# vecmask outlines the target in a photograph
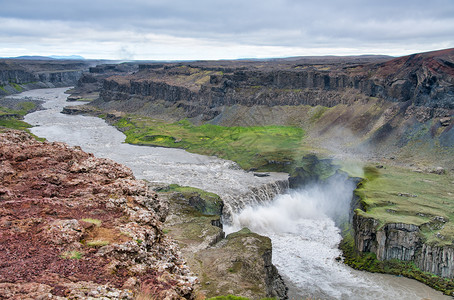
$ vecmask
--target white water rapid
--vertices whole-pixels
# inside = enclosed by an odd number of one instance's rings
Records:
[[[124,135],[98,118],[60,114],[61,109],[67,105],[75,105],[66,101],[65,88],[54,89],[34,90],[14,96],[14,98],[30,98],[43,100],[46,110],[35,112],[26,116],[25,121],[37,127],[30,129],[33,133],[50,141],[59,141],[81,146],[83,150],[93,153],[97,156],[110,158],[131,168],[137,178],[143,178],[151,181],[193,186],[217,193],[228,203],[232,205],[232,225],[226,228],[229,231],[245,226],[271,238],[273,243],[273,261],[290,288],[290,299],[450,299],[418,282],[399,277],[355,271],[334,259],[340,255],[337,245],[340,240],[339,230],[335,225],[333,218],[346,213],[349,208],[349,202],[353,187],[341,180],[280,195],[267,202],[259,201],[257,196],[260,192],[262,186],[270,189],[264,195],[271,199],[280,188],[269,188],[278,182],[286,180],[287,174],[272,174],[268,177],[257,177],[241,170],[233,163],[225,160],[193,154],[177,149],[143,147],[124,144]]]

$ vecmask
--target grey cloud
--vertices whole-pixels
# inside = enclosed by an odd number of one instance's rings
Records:
[[[105,31],[128,30],[144,35],[149,33],[222,42],[232,42],[248,45],[258,45],[300,47],[314,47],[318,46],[335,47],[350,46],[354,43],[366,46],[375,43],[439,43],[445,41],[454,41],[454,0],[433,0],[429,2],[420,0],[392,0],[374,1],[354,0],[334,1],[268,0],[256,1],[238,0],[224,1],[192,0],[155,1],[143,0],[113,1],[101,0],[60,1],[52,0],[23,0],[21,1],[2,1],[0,18],[35,21],[38,27],[28,30],[24,28],[11,28],[8,34],[21,36],[39,35],[39,23],[53,21],[68,25],[63,34],[70,34],[82,28],[89,28],[101,32]],[[59,27],[53,32],[44,32],[42,36],[52,36],[58,34]],[[7,35],[6,29],[0,29],[0,36]]]

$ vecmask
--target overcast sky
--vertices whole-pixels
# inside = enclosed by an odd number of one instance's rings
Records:
[[[341,55],[374,54],[402,55],[445,48],[454,48],[454,0],[337,0],[229,0],[80,0],[76,1],[54,0],[0,0],[0,57],[27,55],[80,55],[86,58],[171,60],[281,57],[307,55]]]

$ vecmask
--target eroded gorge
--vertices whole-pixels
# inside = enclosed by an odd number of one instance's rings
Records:
[[[302,58],[273,61],[101,64],[96,66],[78,65],[82,70],[76,75],[62,75],[55,79],[8,67],[2,74],[7,93],[18,93],[18,86],[26,89],[74,82],[73,76],[79,78],[75,88],[64,94],[67,88],[32,90],[9,99],[42,100],[43,109],[26,115],[24,120],[35,127],[30,129],[36,136],[77,146],[97,157],[109,158],[130,168],[137,179],[146,179],[149,189],[170,204],[170,214],[161,229],[177,241],[190,268],[199,281],[195,290],[209,296],[232,294],[258,299],[266,296],[338,299],[392,299],[443,298],[442,294],[407,278],[356,271],[345,265],[343,260],[356,268],[407,276],[424,282],[449,294],[453,292],[452,243],[454,232],[451,220],[454,216],[453,171],[454,132],[453,128],[454,90],[453,49],[392,59],[388,57]],[[43,80],[40,85],[30,80]]]

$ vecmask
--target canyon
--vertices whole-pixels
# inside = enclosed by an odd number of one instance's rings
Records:
[[[61,87],[75,85],[84,72],[88,71],[90,66],[95,65],[100,62],[99,60],[87,61],[55,60],[12,59],[0,59],[0,96],[15,94],[31,89]]]
[[[117,111],[162,119],[173,122],[186,118],[195,124],[209,123],[224,126],[292,125],[304,128],[314,142],[324,148],[336,147],[336,152],[354,153],[359,157],[363,153],[373,157],[395,157],[408,164],[414,164],[416,160],[430,167],[430,162],[425,158],[436,152],[440,163],[447,169],[454,167],[451,157],[454,139],[452,127],[453,103],[453,79],[452,66],[454,50],[449,49],[392,59],[381,57],[349,57],[340,59],[330,58],[237,62],[224,61],[158,64],[140,64],[127,72],[109,67],[105,70],[84,74],[74,92],[74,97],[80,97],[98,91],[91,106],[104,111]]]
[[[453,196],[449,189],[452,184],[454,133],[454,49],[447,49],[397,58],[378,56],[301,58],[255,61],[225,61],[169,63],[132,63],[85,66],[84,72],[62,75],[31,75],[24,71],[5,71],[2,81],[12,93],[11,82],[27,85],[34,77],[59,87],[79,79],[76,86],[71,92],[70,101],[92,101],[86,105],[63,108],[67,114],[86,114],[104,117],[110,124],[129,118],[157,118],[169,123],[188,120],[195,125],[210,124],[218,126],[295,126],[304,129],[303,151],[325,158],[329,157],[332,165],[353,159],[361,166],[372,164],[377,170],[378,180],[345,166],[335,167],[334,172],[345,172],[352,177],[363,177],[355,182],[366,189],[366,193],[348,205],[354,248],[357,253],[374,253],[378,261],[396,260],[413,262],[419,269],[449,280],[443,291],[451,295],[453,273],[452,262],[453,254],[451,226]],[[225,203],[224,224],[237,224],[236,231],[242,228],[235,218],[248,209],[270,202],[288,187],[285,178],[265,190],[266,196],[260,195],[262,188],[253,189],[248,193],[242,192],[240,197],[232,197],[230,191],[223,192],[216,184],[203,180],[188,182],[174,182],[218,193]],[[323,182],[327,179],[318,173],[329,160],[314,159],[312,167],[290,165],[301,158],[292,156],[294,160],[272,161],[249,172],[254,180],[270,180],[274,173],[265,173],[260,169],[272,165],[273,169],[291,173],[289,181],[292,188],[302,188],[316,182]],[[440,193],[415,191],[409,188],[385,189],[380,197],[387,199],[377,204],[371,191],[372,185],[394,172],[394,168],[405,168],[398,180],[405,181],[416,174],[419,184],[438,182],[445,187]],[[427,205],[435,210],[415,212],[399,206],[402,199],[416,202],[437,197],[436,204]],[[344,296],[322,295],[336,298]],[[33,132],[38,135],[40,128]],[[167,179],[157,181],[171,182]]]
[[[153,181],[176,182],[190,186],[198,185],[222,195],[225,190],[228,196],[236,191],[249,194],[246,185],[256,184],[256,188],[250,189],[251,195],[243,199],[264,200],[252,206],[243,207],[248,203],[235,202],[243,208],[233,214],[234,218],[258,205],[274,207],[272,194],[274,181],[281,182],[287,178],[287,174],[245,172],[230,162],[211,157],[197,155],[178,149],[147,147],[124,144],[124,135],[113,127],[106,124],[102,119],[88,116],[60,114],[61,107],[72,103],[66,101],[65,88],[34,90],[17,95],[17,99],[42,99],[44,109],[27,115],[24,120],[36,126],[30,129],[35,134],[46,137],[49,141],[63,141],[71,145],[79,145],[86,151],[93,152],[96,157],[110,158],[129,166],[137,177],[150,180],[150,187],[157,192],[161,200],[169,199],[169,214],[164,225],[163,232],[177,241],[184,259],[201,282],[195,288],[208,296],[227,294],[243,295],[253,299],[262,298],[268,287],[282,291],[279,285],[273,284],[273,269],[262,270],[259,266],[268,266],[269,254],[262,257],[253,256],[270,253],[269,240],[244,230],[223,240],[220,227],[220,216],[202,214],[189,205],[200,208],[203,203],[200,198],[208,200],[214,196],[193,188],[162,184]],[[387,299],[412,299],[429,296],[434,299],[445,299],[441,295],[426,287],[401,277],[372,275],[364,272],[356,272],[335,259],[342,253],[336,248],[341,236],[333,221],[316,208],[321,198],[327,207],[342,207],[344,212],[348,212],[348,205],[334,204],[335,196],[317,194],[310,200],[315,211],[307,209],[305,202],[301,202],[297,192],[287,212],[280,212],[271,219],[286,232],[288,213],[301,219],[288,218],[303,227],[295,234],[283,235],[278,231],[273,233],[272,228],[261,227],[272,240],[272,260],[289,286],[289,297],[305,297],[317,295],[322,298],[335,299],[344,297],[362,299],[369,297]],[[307,170],[315,172],[316,158],[311,156]],[[352,185],[349,190],[342,190],[343,199],[348,203],[351,196]],[[342,192],[339,186],[329,184],[337,195]],[[226,205],[238,197],[222,197]],[[245,226],[251,227],[259,218],[247,218],[251,223]],[[319,217],[305,219],[312,213]],[[230,228],[224,227],[226,233],[234,232]],[[315,190],[333,190],[321,187]],[[253,174],[269,175],[259,177]],[[212,213],[220,211],[216,208]]]
[[[241,63],[217,62],[197,62],[174,64],[158,64],[140,65],[137,71],[125,76],[114,74],[101,80],[99,97],[89,105],[104,111],[118,111],[175,121],[187,118],[196,124],[207,123],[230,126],[235,125],[249,126],[275,124],[300,126],[308,131],[311,141],[332,152],[370,161],[379,161],[416,170],[451,172],[454,166],[452,160],[454,135],[452,117],[454,113],[454,49],[447,49],[392,59],[380,57],[365,58],[363,62],[357,62],[352,58],[343,60],[308,62],[303,60]],[[425,244],[418,225],[393,223],[385,223],[372,217],[364,218],[357,214],[352,218],[357,252],[375,252],[379,260],[399,259],[405,261],[412,261],[423,270],[452,279],[452,269],[448,262],[453,249],[448,245],[439,246]],[[435,162],[427,158],[434,155],[438,158]],[[435,214],[426,218],[443,219]],[[442,197],[452,198],[452,193]],[[83,83],[78,87],[83,90]]]
[[[351,101],[357,101],[356,97],[376,97],[393,102],[404,102],[408,101],[417,106],[437,108],[453,109],[452,98],[454,94],[452,87],[452,71],[453,49],[448,50],[414,55],[377,63],[357,64],[347,61],[328,64],[305,64],[295,61],[291,64],[253,64],[249,67],[228,68],[216,62],[210,67],[195,63],[175,65],[141,65],[136,73],[130,76],[112,77],[104,81],[100,96],[104,101],[123,100],[133,97],[149,97],[150,102],[158,99],[173,103],[178,102],[192,104],[187,108],[189,115],[205,113],[201,110],[191,110],[198,106],[212,109],[211,114],[216,114],[216,108],[222,106],[243,105],[247,106],[260,105],[272,106],[285,105],[320,105],[328,107]]]
[[[200,297],[199,292],[209,297],[222,294],[234,293],[256,299],[260,299],[266,296],[280,295],[285,298],[286,289],[271,262],[271,245],[268,238],[247,232],[224,238],[220,221],[220,209],[215,210],[215,215],[206,215],[210,211],[203,210],[203,202],[191,192],[187,199],[178,193],[167,191],[166,183],[177,183],[181,185],[194,186],[218,193],[225,202],[225,211],[242,200],[259,198],[267,193],[272,198],[286,182],[288,175],[283,173],[271,174],[265,177],[257,177],[238,168],[233,162],[205,156],[192,154],[179,149],[153,148],[124,144],[124,135],[100,118],[80,116],[71,116],[60,113],[62,107],[72,103],[65,101],[68,95],[64,93],[66,88],[36,90],[25,92],[16,97],[27,99],[31,97],[43,100],[44,109],[27,115],[24,120],[36,126],[31,129],[33,133],[50,141],[63,141],[72,146],[80,146],[86,151],[92,152],[98,157],[113,159],[131,168],[137,178],[147,180],[149,189],[156,190],[157,196],[163,203],[169,203],[169,214],[163,226],[163,231],[166,237],[175,239],[182,252],[182,258],[186,259],[186,254],[197,255],[198,260],[188,258],[188,265],[198,273],[198,282],[195,286],[195,292],[185,297]],[[195,198],[201,212],[193,209],[189,204]],[[140,295],[140,290],[134,290],[134,296]],[[125,252],[125,258],[135,259]],[[235,272],[228,272],[235,264]],[[166,206],[162,204],[162,209],[167,210]],[[155,254],[158,259],[161,254]],[[202,276],[202,271],[208,274]],[[177,235],[178,231],[184,234]]]

